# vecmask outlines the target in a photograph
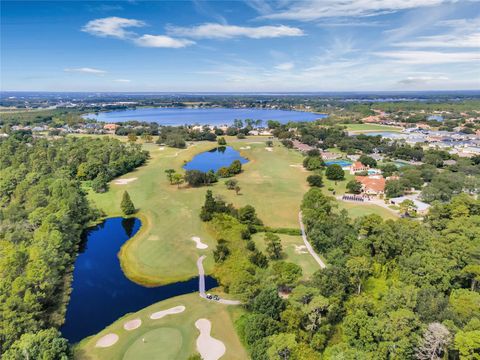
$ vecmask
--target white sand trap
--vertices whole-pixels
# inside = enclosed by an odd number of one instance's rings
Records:
[[[266,150],[270,152],[274,151],[273,150],[273,148],[271,147],[265,147],[265,151]]]
[[[141,326],[142,322],[141,319],[137,319],[139,318],[135,319],[125,322],[123,326],[125,330],[130,331],[136,329]]]
[[[120,179],[114,180],[114,184],[119,185],[125,185],[136,180],[137,180],[136,176],[135,178],[130,178]]]
[[[156,241],[160,240],[159,236],[157,235],[151,235],[146,239],[149,241]]]
[[[248,144],[263,144],[263,142],[248,142]]]
[[[185,311],[185,306],[177,306],[172,308],[154,313],[150,315],[150,319],[154,319],[154,320],[163,318],[164,317],[171,314],[177,314],[182,312]]]
[[[95,346],[96,347],[104,348],[109,347],[113,345],[119,340],[119,336],[118,335],[113,333],[109,333],[98,340]]]
[[[191,240],[195,242],[196,244],[196,248],[200,249],[204,249],[208,248],[208,245],[202,242],[200,238],[200,237],[193,236],[192,238],[191,236]]]
[[[241,150],[245,150],[250,149],[252,148],[249,146],[245,146],[247,147],[240,147]]]
[[[308,252],[307,247],[304,245],[299,245],[301,246],[295,245],[294,244],[295,248],[295,253],[300,254],[307,254]]]
[[[300,164],[292,164],[288,166],[291,166],[289,167],[297,168],[304,172],[308,171],[302,166],[304,165]]]
[[[210,336],[211,328],[211,322],[206,319],[200,319],[195,322],[196,328],[200,331],[200,335],[198,337],[196,342],[197,350],[200,354],[203,360],[216,360],[220,358],[225,354],[226,350],[225,346],[223,342],[214,338]]]
[[[165,149],[165,147],[159,147],[159,151],[164,151]]]

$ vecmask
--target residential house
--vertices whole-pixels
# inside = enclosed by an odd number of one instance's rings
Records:
[[[355,179],[362,184],[362,192],[367,195],[377,196],[379,195],[383,195],[385,190],[386,179],[381,175],[373,175],[369,176],[355,176]]]
[[[357,161],[351,165],[350,169],[350,173],[353,174],[357,173],[358,172],[368,171],[370,168],[369,166],[365,165],[358,161]]]

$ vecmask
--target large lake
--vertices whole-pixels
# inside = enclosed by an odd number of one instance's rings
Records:
[[[136,109],[87,114],[82,117],[89,118],[104,122],[122,122],[134,120],[145,122],[156,122],[162,125],[167,125],[176,126],[188,124],[202,124],[216,125],[231,124],[236,119],[246,120],[245,119],[261,120],[265,122],[269,120],[276,120],[282,123],[286,123],[290,121],[312,121],[328,116],[324,114],[316,114],[308,112],[294,111],[254,109],[206,108],[202,109],[196,108],[140,108]]]
[[[221,146],[213,149],[196,155],[187,163],[182,167],[186,170],[199,170],[205,172],[212,170],[215,172],[222,167],[229,167],[234,160],[239,160],[243,164],[248,162],[248,159],[242,157],[238,151],[228,146]]]
[[[132,218],[126,219],[117,217],[108,219],[101,224],[89,230],[87,234],[83,249],[76,259],[73,278],[71,298],[67,308],[65,324],[60,329],[65,338],[74,343],[86,337],[97,333],[127,313],[137,311],[154,303],[171,297],[198,291],[198,277],[185,281],[164,286],[148,288],[137,284],[129,280],[122,271],[117,254],[124,242],[133,236],[139,230],[141,223],[138,219]],[[217,286],[215,279],[206,276],[206,289]]]

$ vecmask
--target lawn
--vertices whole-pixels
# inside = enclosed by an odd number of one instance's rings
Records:
[[[175,186],[170,185],[164,172],[168,167],[181,171],[182,165],[196,154],[215,147],[216,143],[201,142],[184,150],[162,148],[153,144],[144,144],[145,148],[150,151],[152,157],[148,164],[122,177],[123,179],[138,178],[124,186],[111,183],[109,192],[102,194],[89,193],[89,198],[109,216],[121,215],[119,205],[122,193],[127,190],[139,211],[137,215],[142,221],[142,227],[138,234],[123,246],[120,253],[122,267],[129,278],[145,285],[159,285],[187,279],[197,275],[196,260],[202,254],[208,254],[204,264],[207,272],[212,270],[213,256],[208,256],[215,246],[215,241],[199,218],[199,211],[204,201],[206,188],[190,188],[183,186],[179,189]],[[251,161],[244,165],[244,172],[236,177],[241,188],[240,194],[236,195],[234,191],[227,190],[223,180],[209,188],[217,195],[220,195],[237,207],[252,204],[266,225],[274,227],[298,227],[297,216],[302,197],[307,188],[305,179],[308,173],[290,164],[301,165],[302,155],[295,151],[286,149],[277,142],[272,152],[266,150],[264,141],[256,141],[244,140],[229,143]],[[210,247],[205,250],[198,250],[190,237],[197,236]]]
[[[399,132],[403,129],[400,127],[392,126],[376,124],[341,124],[339,125],[346,126],[348,131],[356,132],[383,131],[395,132]]]
[[[282,234],[279,234],[283,248],[284,256],[283,260],[295,263],[301,267],[303,271],[303,279],[309,279],[320,267],[318,264],[308,252],[305,248],[303,240],[301,236],[294,236]],[[255,242],[257,248],[265,254],[266,245],[264,239],[265,233],[257,233],[252,236],[252,238]]]
[[[199,334],[194,324],[198,319],[203,318],[210,320],[212,324],[212,330],[211,335],[225,344],[226,352],[223,358],[228,359],[244,359],[248,357],[235,331],[234,322],[244,311],[241,307],[223,305],[201,299],[196,293],[172,298],[154,304],[135,313],[129,314],[119,319],[98,334],[85,339],[75,346],[75,359],[82,360],[110,359],[141,360],[153,359],[164,360],[176,359],[180,360],[185,359],[196,352],[196,340]],[[180,305],[186,306],[185,312],[169,315],[157,320],[150,319],[150,315],[155,312],[168,309]],[[94,346],[101,337],[109,333],[113,333],[119,336],[118,342],[108,348],[98,348]],[[142,323],[139,328],[128,331],[123,328],[124,323],[134,319],[141,319]]]

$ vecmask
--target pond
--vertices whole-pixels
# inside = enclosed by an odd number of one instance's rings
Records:
[[[86,337],[97,333],[126,313],[137,311],[156,302],[175,296],[198,291],[198,277],[186,281],[158,287],[144,287],[129,280],[122,271],[117,254],[123,244],[139,230],[141,223],[138,219],[132,218],[126,219],[118,217],[107,219],[102,223],[87,231],[84,246],[76,260],[73,274],[72,291],[70,301],[67,308],[65,323],[60,330],[65,338],[74,343]],[[206,285],[207,289],[217,286],[216,280],[211,277],[206,277]]]
[[[243,164],[247,163],[249,160],[241,156],[239,152],[231,147],[227,146],[221,146],[208,151],[198,154],[192,158],[192,160],[185,164],[183,167],[186,170],[199,170],[205,172],[212,170],[215,172],[222,167],[228,167],[235,160],[239,160]]]
[[[290,121],[312,121],[326,117],[326,114],[317,114],[309,112],[277,110],[259,109],[211,108],[138,108],[133,109],[86,114],[83,117],[105,122],[122,122],[134,120],[145,122],[156,122],[162,125],[178,126],[187,124],[216,125],[232,124],[235,119],[246,120],[244,119],[262,120],[265,126],[267,120],[276,120],[282,123],[286,123]]]

